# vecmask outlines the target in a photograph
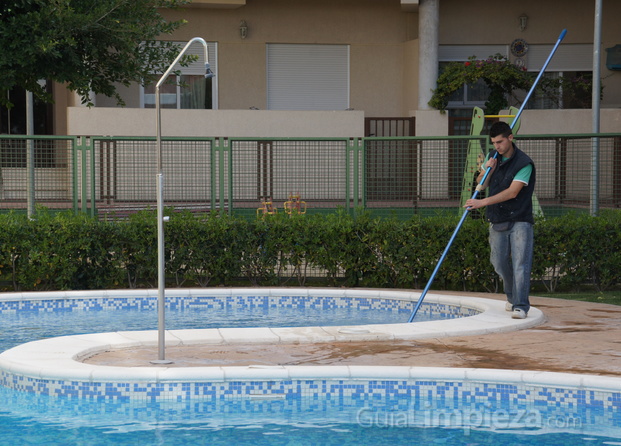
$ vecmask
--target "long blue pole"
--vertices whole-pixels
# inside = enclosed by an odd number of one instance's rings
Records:
[[[466,208],[448,243],[418,301],[408,321],[412,322],[418,311],[424,299],[432,284],[439,269],[446,257],[450,248],[463,224],[469,212],[469,208]],[[530,89],[520,108],[513,119],[510,125],[511,129],[515,125],[528,101],[535,90],[536,86],[543,75],[548,65],[561,42],[568,31],[564,28],[557,41]],[[480,187],[485,183],[492,169],[488,167],[479,184]],[[475,200],[479,193],[479,187],[477,187],[474,192],[471,198]],[[498,156],[496,151],[494,157]]]

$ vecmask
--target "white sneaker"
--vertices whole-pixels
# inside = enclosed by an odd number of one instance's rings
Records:
[[[527,316],[527,314],[524,310],[517,308],[513,310],[512,313],[511,317],[514,319],[525,319]]]
[[[513,304],[509,302],[506,302],[505,306],[505,310],[510,312],[513,311]]]

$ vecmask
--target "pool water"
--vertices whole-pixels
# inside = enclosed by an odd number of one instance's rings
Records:
[[[0,445],[42,444],[51,445],[258,445],[445,445],[561,445],[566,446],[589,445],[621,445],[619,438],[605,435],[605,430],[589,425],[588,421],[603,416],[602,409],[592,408],[569,411],[560,410],[553,405],[535,408],[526,406],[517,407],[500,402],[472,405],[465,402],[393,400],[318,400],[154,402],[100,402],[47,397],[15,392],[0,387],[0,400],[4,402],[0,410]]]
[[[389,311],[374,309],[341,308],[275,307],[266,306],[244,307],[219,307],[211,308],[190,306],[166,309],[166,330],[236,327],[287,327],[310,326],[344,326],[372,324],[389,324],[406,322],[411,310],[406,308]],[[21,311],[14,313],[0,313],[0,352],[26,342],[58,336],[104,332],[146,330],[158,330],[157,312],[155,307],[133,307],[119,310],[92,308],[86,310],[63,307],[40,311]],[[417,321],[450,319],[457,315],[432,312],[421,313]]]
[[[343,397],[334,394],[307,396],[254,398],[241,396],[230,399],[213,398],[178,401],[101,401],[78,398],[53,397],[16,391],[0,386],[0,445],[177,445],[409,445],[418,444],[441,445],[563,445],[621,445],[621,405],[584,404],[561,408],[557,401],[546,404],[491,398],[482,403],[479,397],[466,398],[430,397],[421,389],[419,397],[393,397],[364,394]],[[173,305],[167,310],[166,323],[168,329],[268,326],[356,325],[405,322],[411,311],[411,306],[406,304],[388,311],[354,308],[313,307],[257,305],[244,306]],[[0,312],[0,352],[22,343],[54,336],[125,330],[156,330],[157,315],[151,298],[148,305],[122,305],[122,309],[111,308],[96,302],[87,308],[38,302],[26,311],[11,309]],[[434,314],[440,318],[453,318],[460,314]],[[429,317],[429,311],[422,311],[420,317]]]

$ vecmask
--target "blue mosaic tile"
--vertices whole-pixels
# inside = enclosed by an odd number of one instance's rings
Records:
[[[226,308],[276,308],[280,307],[301,308],[315,308],[328,309],[340,308],[366,310],[376,309],[405,312],[411,312],[411,301],[387,298],[368,298],[316,296],[195,296],[193,297],[166,297],[167,307],[183,309],[202,307],[225,309]],[[124,310],[124,309],[153,310],[157,308],[157,297],[147,297],[64,298],[60,299],[21,301],[0,301],[0,313],[33,312],[101,311]],[[438,315],[443,318],[450,318],[476,315],[479,311],[451,305],[431,303],[424,303],[420,309],[421,313]]]
[[[375,380],[365,381],[329,380],[257,381],[246,382],[240,381],[229,382],[183,383],[100,383],[64,382],[60,380],[42,380],[15,376],[2,371],[1,380],[2,385],[20,390],[73,398],[94,398],[108,400],[182,400],[199,398],[212,400],[244,398],[250,395],[285,395],[290,399],[298,399],[304,397],[328,398],[351,398],[361,401],[372,399],[392,398],[402,395],[408,398],[420,396],[421,384],[413,380],[379,382]],[[542,389],[526,386],[527,390],[512,386],[490,384],[482,387],[460,382],[438,382],[433,385],[425,384],[425,395],[428,400],[482,403],[515,395],[510,401],[516,403],[526,400],[529,394],[537,396],[531,403],[542,406],[552,404],[561,407],[584,407],[586,402],[587,407],[610,409],[617,409],[621,400],[621,395],[617,393],[594,392],[585,400],[585,391],[569,391],[561,389]]]

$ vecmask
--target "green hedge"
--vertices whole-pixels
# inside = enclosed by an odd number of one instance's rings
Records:
[[[459,220],[443,216],[423,218],[415,217],[407,221],[373,218],[365,212],[354,218],[343,211],[328,215],[274,216],[253,220],[214,214],[199,217],[190,213],[177,213],[167,209],[170,220],[165,227],[167,286],[296,285],[319,283],[338,286],[388,287],[421,289],[425,286]],[[0,214],[0,281],[3,290],[49,290],[157,287],[157,230],[154,212],[139,213],[124,221],[98,221],[85,216],[65,213],[52,214],[40,209],[35,219],[29,219],[22,214]],[[535,226],[535,251],[533,281],[543,283],[548,290],[555,291],[560,287],[574,289],[590,284],[600,291],[621,284],[621,212],[611,210],[596,218],[580,215],[538,220]],[[458,290],[495,292],[502,289],[489,261],[488,228],[483,220],[466,219],[436,277],[433,288]]]

